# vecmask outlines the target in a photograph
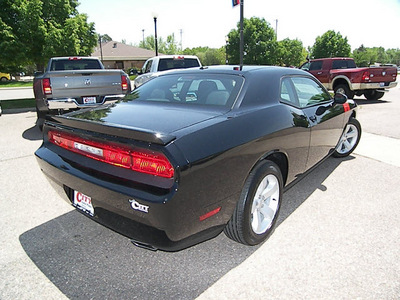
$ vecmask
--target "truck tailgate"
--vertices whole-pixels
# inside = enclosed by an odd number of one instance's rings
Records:
[[[122,94],[121,79],[122,72],[114,70],[78,70],[74,71],[65,71],[49,72],[53,92],[52,97],[57,98],[88,96],[97,96]]]
[[[370,80],[370,82],[374,82],[376,83],[380,82],[382,83],[396,81],[397,71],[397,69],[393,67],[371,67],[370,69],[369,67],[370,76],[369,74]]]

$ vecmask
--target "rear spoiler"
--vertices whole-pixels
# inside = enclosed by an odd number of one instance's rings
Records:
[[[157,144],[161,145],[165,145],[171,142],[177,138],[172,135],[152,131],[145,129],[119,125],[110,123],[99,122],[80,119],[72,117],[62,116],[63,115],[55,116],[51,116],[47,115],[46,118],[45,124],[52,127],[63,127],[78,128],[84,130],[112,136],[117,136],[125,138]]]

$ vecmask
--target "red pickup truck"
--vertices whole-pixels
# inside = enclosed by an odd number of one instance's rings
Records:
[[[315,76],[327,89],[346,94],[349,99],[351,99],[356,95],[360,97],[363,93],[367,100],[377,100],[383,97],[388,88],[392,88],[396,86],[397,70],[395,67],[371,67],[357,68],[353,58],[323,58],[311,60],[303,64],[300,68],[309,72]]]

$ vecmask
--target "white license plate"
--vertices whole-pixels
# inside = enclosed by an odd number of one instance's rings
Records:
[[[89,214],[90,216],[94,216],[94,206],[93,208],[91,197],[88,196],[80,192],[76,191],[74,191],[74,195],[73,204],[76,208],[81,210]]]
[[[95,104],[96,102],[96,97],[83,97],[83,104]]]
[[[380,84],[380,87],[384,87],[385,85],[384,81],[383,83],[382,81]]]

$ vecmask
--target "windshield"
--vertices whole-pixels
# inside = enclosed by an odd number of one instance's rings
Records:
[[[179,104],[186,105],[197,105],[223,107],[231,107],[236,99],[243,81],[242,77],[236,75],[222,74],[189,74],[185,75],[179,74],[175,75],[169,74],[168,75],[157,77],[144,84],[125,97],[124,101],[128,101],[132,100],[139,101],[158,102]]]

